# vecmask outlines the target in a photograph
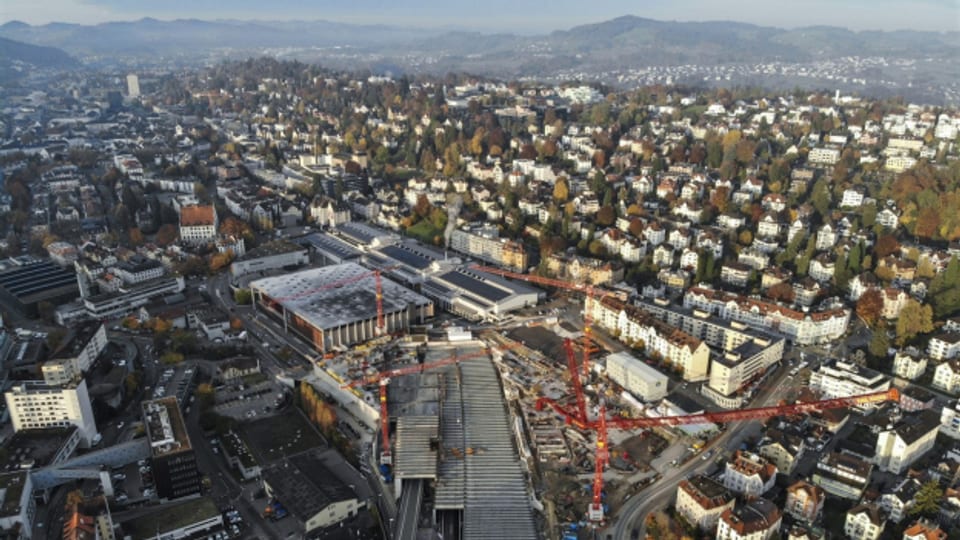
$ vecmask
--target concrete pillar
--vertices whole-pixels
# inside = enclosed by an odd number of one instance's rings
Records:
[[[99,472],[101,484],[103,488],[103,492],[105,497],[110,497],[114,496],[114,490],[112,485],[112,481],[109,470],[104,470]]]

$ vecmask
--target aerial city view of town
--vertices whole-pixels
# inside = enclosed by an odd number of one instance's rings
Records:
[[[28,23],[0,14],[0,235],[0,539],[702,540],[960,540],[960,18],[955,4],[953,26],[944,31],[854,32],[826,26],[792,30],[738,23],[666,23],[630,17],[534,36],[324,23],[305,36],[307,23],[143,19],[120,23]]]

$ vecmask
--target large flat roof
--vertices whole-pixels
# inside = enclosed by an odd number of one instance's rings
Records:
[[[146,401],[142,404],[144,423],[146,427],[146,433],[151,446],[152,457],[160,457],[190,450],[191,444],[182,415],[176,397],[171,396],[150,401]]]
[[[648,365],[644,362],[632,355],[626,352],[619,352],[608,355],[606,358],[608,368],[611,362],[623,364],[628,370],[637,373],[644,379],[648,381],[655,380],[666,380],[668,377],[658,370]]]
[[[326,329],[375,318],[377,314],[375,277],[369,270],[355,263],[348,263],[306,270],[252,281],[249,286],[276,301],[317,328]],[[404,311],[411,305],[429,305],[430,300],[386,278],[381,278],[383,293],[383,312],[390,313]]]
[[[321,456],[326,451],[312,450],[287,458],[264,469],[261,473],[265,483],[269,484],[274,496],[291,512],[300,520],[306,522],[332,503],[358,498],[355,492],[340,480],[330,468],[330,463]]]
[[[397,419],[396,439],[395,475],[399,478],[426,478],[435,479],[437,474],[437,449],[431,445],[431,440],[437,440],[439,436],[439,416],[402,416]]]
[[[220,512],[213,500],[208,496],[151,508],[149,513],[121,523],[124,534],[131,536],[135,540],[146,540],[154,538],[161,534],[216,517]]]

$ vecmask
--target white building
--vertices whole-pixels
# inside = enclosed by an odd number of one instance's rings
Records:
[[[140,89],[138,76],[135,74],[128,74],[126,78],[128,95],[131,98],[136,98],[140,96]]]
[[[214,241],[216,238],[218,221],[215,208],[211,205],[192,205],[181,208],[180,213],[180,239],[185,242],[195,244],[200,244]]]
[[[940,420],[934,411],[925,410],[915,415],[907,416],[894,428],[883,431],[878,435],[875,459],[877,466],[882,470],[896,474],[903,473],[924,454],[933,448],[940,425]]]
[[[772,303],[702,287],[691,287],[684,295],[683,306],[689,309],[699,309],[719,316],[724,319],[743,323],[756,328],[776,331],[795,343],[802,344],[826,343],[835,340],[845,333],[849,321],[850,311],[844,308],[832,308],[817,312],[803,312]]]
[[[659,400],[667,394],[669,381],[666,375],[651,367],[635,357],[625,352],[621,352],[606,356],[606,371],[609,378],[638,398],[646,402],[651,402]]]
[[[876,371],[839,360],[834,360],[822,365],[810,377],[810,388],[823,394],[823,399],[830,399],[879,392],[888,390],[891,384],[889,378]],[[873,407],[871,404],[865,407]]]
[[[947,393],[956,394],[960,393],[960,360],[950,360],[937,366],[934,372],[934,377],[932,383],[933,386]]]
[[[728,489],[736,493],[751,497],[758,497],[772,488],[776,480],[777,472],[777,467],[759,455],[743,451],[737,451],[732,460],[726,462],[726,466],[723,477],[723,485]]]
[[[927,366],[927,358],[919,354],[919,351],[900,351],[894,356],[893,369],[894,374],[899,377],[910,380],[915,380],[923,374]]]
[[[826,147],[824,148],[814,148],[809,151],[807,158],[809,163],[823,165],[834,165],[840,160],[840,149],[836,148]]]
[[[879,508],[873,504],[861,504],[848,511],[845,518],[844,531],[845,537],[851,540],[877,540],[882,533],[885,525],[885,521],[882,517]]]
[[[941,412],[940,423],[940,431],[945,435],[954,439],[960,439],[960,401],[956,401],[952,407],[944,407]]]
[[[84,445],[89,446],[97,433],[97,429],[85,380],[81,378],[79,382],[63,386],[51,386],[38,381],[22,382],[12,387],[5,394],[6,403],[15,432],[20,430],[56,427],[77,426]]]
[[[933,336],[928,343],[928,354],[932,359],[940,361],[952,359],[960,355],[960,333],[954,332],[947,332]]]
[[[45,384],[53,386],[68,383],[88,370],[107,345],[106,327],[100,322],[85,325],[77,328],[64,344],[54,352],[48,360],[41,367]]]
[[[864,199],[864,195],[861,190],[853,188],[844,190],[840,204],[840,208],[859,208],[863,203]]]

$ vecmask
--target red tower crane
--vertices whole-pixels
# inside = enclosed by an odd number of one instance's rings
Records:
[[[399,376],[417,373],[450,365],[466,360],[487,356],[489,352],[488,348],[464,355],[453,355],[443,359],[431,362],[406,366],[387,370],[355,380],[343,386],[343,388],[350,388],[379,384],[380,421],[381,425],[382,441],[381,464],[390,465],[392,461],[389,433],[389,413],[387,403],[387,388],[391,378]],[[508,345],[495,348],[498,350],[504,350],[516,347],[518,345]]]
[[[577,409],[577,419],[585,423],[587,418],[586,413],[586,403],[579,372],[577,368],[575,354],[571,339],[568,338],[564,340],[564,348],[567,358],[571,381],[574,389]]]
[[[825,410],[873,404],[889,401],[899,402],[900,396],[898,389],[893,388],[889,390],[846,397],[791,404],[784,403],[772,406],[676,416],[631,418],[610,418],[603,421],[606,425],[625,430],[703,423],[719,423],[808,413]],[[600,420],[589,421],[581,419],[578,412],[572,411],[546,397],[540,397],[537,402],[537,409],[549,406],[569,423],[573,424],[582,429],[598,429]]]
[[[601,400],[599,411],[599,416],[597,422],[597,437],[592,501],[588,511],[588,518],[594,522],[599,522],[603,521],[604,515],[604,507],[602,502],[604,481],[603,478],[604,469],[609,459],[609,453],[606,424],[606,412],[605,405]]]

